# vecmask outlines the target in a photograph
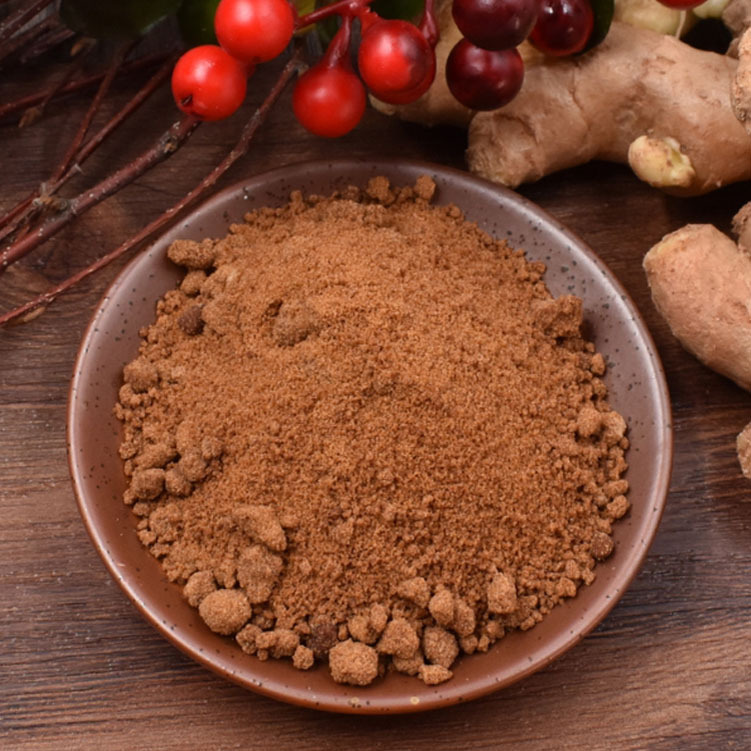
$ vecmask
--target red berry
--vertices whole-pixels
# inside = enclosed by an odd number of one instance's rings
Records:
[[[219,43],[234,57],[244,62],[253,63],[265,62],[273,59],[283,52],[291,40],[295,26],[295,11],[288,0],[220,0],[214,19],[215,32]]]
[[[583,50],[592,33],[594,25],[594,14],[589,0],[542,0],[537,21],[529,37],[529,41],[537,48],[548,55],[561,56],[571,55]]]
[[[489,50],[509,49],[517,46],[527,38],[536,20],[538,11],[538,0],[453,0],[452,14],[458,28],[469,41],[476,46]]]
[[[332,138],[341,136],[351,131],[360,122],[366,107],[366,91],[360,79],[351,71],[339,66],[330,66],[319,63],[300,77],[293,92],[292,102],[294,114],[302,125],[315,135]]]
[[[179,58],[173,70],[171,83],[173,95],[178,107],[185,113],[194,115],[202,120],[211,121],[223,119],[233,114],[242,104],[246,94],[248,70],[246,66],[236,60],[220,47],[213,45],[203,45],[189,50]]]
[[[521,88],[524,76],[524,65],[520,55],[516,49],[493,51],[484,50],[472,44],[467,39],[461,39],[453,48],[446,62],[446,77],[449,88],[456,99],[467,107],[474,110],[493,110],[505,105],[514,98]]]
[[[429,88],[435,76],[436,64],[433,50],[419,29],[412,24],[402,20],[383,20],[375,23],[364,31],[358,53],[358,67],[364,82],[377,98],[387,103],[403,104],[416,100]]]

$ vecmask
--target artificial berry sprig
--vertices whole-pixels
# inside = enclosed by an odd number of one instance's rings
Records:
[[[342,18],[341,26],[329,45],[322,59],[301,76],[295,86],[292,99],[293,111],[299,122],[312,133],[319,136],[334,138],[348,133],[359,123],[365,111],[367,98],[365,88],[359,77],[353,72],[349,56],[351,37],[352,16],[347,15]]]
[[[242,62],[253,65],[272,60],[280,55],[288,46],[296,27],[296,12],[288,0],[222,0],[217,7],[214,22],[215,31],[219,44],[233,57]]]
[[[361,16],[362,36],[358,54],[358,67],[364,82],[376,98],[391,104],[405,104],[416,100],[429,88],[435,78],[436,62],[433,47],[437,39],[437,30],[429,29],[427,34],[423,29],[403,20],[384,20],[369,10]]]
[[[390,103],[403,104],[416,100],[428,89],[434,78],[436,66],[434,48],[438,40],[438,30],[432,0],[427,0],[420,25],[398,20],[384,20],[370,9],[371,0],[340,0],[297,17],[289,0],[221,0],[215,13],[215,31],[219,45],[204,45],[188,51],[177,63],[172,80],[173,94],[179,109],[203,120],[223,119],[237,110],[245,97],[245,82],[256,64],[273,59],[282,53],[295,33],[333,16],[340,16],[341,24],[321,60],[300,77],[293,92],[293,108],[298,121],[315,135],[337,138],[352,130],[363,117],[367,100],[366,86],[378,98]],[[359,77],[351,68],[352,25],[355,19],[360,19],[362,35],[358,56]]]
[[[233,113],[245,95],[239,78],[243,73],[229,58],[252,66],[275,58],[286,48],[293,34],[334,16],[341,17],[341,26],[322,59],[296,85],[292,106],[299,121],[314,134],[332,137],[344,134],[356,126],[364,112],[364,85],[378,100],[397,105],[412,103],[427,91],[436,76],[435,48],[439,35],[433,0],[425,0],[423,17],[419,24],[381,18],[370,6],[374,0],[338,0],[299,17],[288,0],[220,0],[215,17],[215,30],[220,47],[200,47],[185,54],[187,60],[178,64],[173,82],[176,101],[181,109],[202,119],[217,119]],[[556,56],[578,54],[603,40],[613,17],[613,0],[452,0],[452,15],[463,37],[451,51],[446,64],[446,81],[454,97],[471,110],[493,110],[513,100],[523,84],[524,63],[516,47],[526,40],[546,54]],[[357,56],[359,77],[348,64],[352,36],[351,27],[355,18],[361,23],[361,41]],[[666,2],[689,2],[693,0],[662,0]]]

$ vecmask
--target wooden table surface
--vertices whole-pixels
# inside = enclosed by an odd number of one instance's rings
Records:
[[[337,716],[278,703],[230,684],[183,656],[144,622],[110,577],[88,539],[75,502],[66,463],[65,414],[69,380],[80,337],[102,293],[123,264],[114,264],[66,295],[35,321],[0,332],[0,743],[3,749],[317,749],[326,748],[455,750],[460,749],[751,749],[751,483],[742,477],[735,455],[735,436],[751,418],[751,396],[700,365],[677,344],[651,304],[641,265],[642,254],[662,235],[689,222],[711,222],[727,230],[733,213],[749,198],[748,185],[737,185],[691,201],[667,197],[637,181],[625,167],[592,163],[519,190],[573,229],[600,254],[637,302],[655,338],[667,373],[674,411],[675,459],[670,497],[658,534],[638,578],[600,627],[548,668],[509,688],[470,703],[430,713],[391,717]],[[79,220],[0,278],[0,304],[4,310],[110,250],[190,189],[234,141],[244,117],[201,127],[185,150]],[[370,111],[357,131],[337,141],[315,140],[294,123],[287,92],[245,159],[222,180],[223,186],[270,168],[315,157],[388,156],[423,159],[463,169],[464,132],[403,124]],[[89,99],[81,94],[56,105],[34,126],[20,131],[13,120],[0,122],[0,210],[44,180],[72,137]],[[166,90],[158,95],[86,165],[85,174],[67,190],[70,196],[139,152],[176,116]],[[0,101],[37,89],[42,71],[31,66],[0,77]],[[103,117],[136,88],[136,82],[119,83],[103,111]],[[268,70],[253,79],[251,100],[257,102],[272,75]]]

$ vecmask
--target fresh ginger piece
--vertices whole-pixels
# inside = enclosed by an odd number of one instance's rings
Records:
[[[729,0],[728,4],[724,8],[721,15],[721,20],[734,37],[727,51],[728,55],[737,56],[739,40],[745,30],[751,26],[751,3],[747,0]]]
[[[706,19],[715,18],[720,19],[723,13],[729,4],[730,0],[705,0],[701,4],[691,9],[691,12],[697,17],[701,19]]]
[[[751,203],[745,205],[737,212],[732,221],[732,227],[733,233],[738,239],[738,246],[741,252],[751,256]]]
[[[654,303],[681,344],[707,366],[728,377],[746,390],[751,390],[751,257],[741,251],[735,242],[711,225],[691,224],[667,235],[645,255],[644,264]]]
[[[737,438],[737,452],[742,471],[745,477],[751,480],[751,423],[744,428]]]
[[[737,49],[738,57],[738,66],[732,83],[731,96],[733,110],[737,118],[743,125],[748,133],[751,134],[751,29],[747,29],[740,38]]]
[[[604,42],[587,54],[529,66],[520,93],[508,105],[492,112],[480,112],[470,121],[468,159],[470,169],[481,176],[512,187],[541,178],[550,173],[597,159],[627,163],[629,146],[642,135],[675,140],[696,174],[686,185],[663,185],[666,192],[682,195],[698,195],[724,185],[751,177],[751,140],[731,110],[730,90],[738,62],[730,57],[695,49],[672,37],[614,22]]]
[[[655,138],[651,136],[643,135],[630,144],[628,151],[628,162],[637,177],[655,187],[662,188],[689,187],[697,175],[688,157],[681,150],[680,144],[672,137]]]
[[[613,20],[644,28],[650,29],[659,33],[675,35],[681,26],[681,20],[682,14],[680,10],[666,6],[657,0],[615,0]]]

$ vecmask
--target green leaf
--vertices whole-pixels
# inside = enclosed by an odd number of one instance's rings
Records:
[[[144,33],[158,21],[177,10],[182,0],[62,0],[60,10],[61,19],[71,30],[96,38],[136,38]]]
[[[207,44],[217,44],[214,28],[214,16],[220,0],[183,0],[177,15],[178,24],[184,41],[191,47]]]
[[[371,6],[372,10],[382,17],[389,19],[402,19],[410,21],[416,21],[420,19],[424,8],[424,0],[375,0]]]
[[[315,0],[294,0],[293,3],[297,11],[299,17],[307,14],[311,12],[315,9],[317,4]]]

